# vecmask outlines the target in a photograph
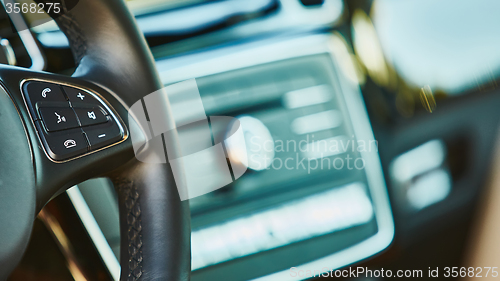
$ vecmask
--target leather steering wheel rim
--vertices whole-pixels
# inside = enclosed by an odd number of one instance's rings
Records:
[[[190,272],[190,241],[189,208],[187,201],[181,202],[179,198],[172,173],[169,165],[149,164],[138,162],[134,158],[126,167],[113,173],[111,177],[119,195],[121,250],[120,262],[122,271],[120,280],[189,280]],[[60,28],[67,36],[78,67],[73,75],[106,87],[118,94],[122,101],[129,107],[139,99],[163,87],[156,70],[153,57],[142,33],[137,27],[135,19],[122,0],[84,0],[55,20]]]
[[[169,164],[149,164],[138,161],[135,157],[130,138],[114,147],[62,164],[51,163],[42,153],[26,109],[22,104],[19,82],[27,77],[39,77],[64,81],[69,80],[92,89],[102,94],[129,128],[127,114],[129,107],[145,96],[163,87],[158,75],[152,55],[143,35],[123,0],[81,0],[69,11],[62,1],[64,14],[54,18],[61,30],[68,38],[77,66],[71,78],[47,73],[33,72],[16,67],[0,66],[0,78],[4,89],[13,102],[14,107],[6,102],[2,105],[8,113],[9,121],[17,126],[11,130],[15,135],[0,142],[12,147],[16,142],[23,153],[13,154],[6,149],[0,150],[0,156],[16,157],[12,170],[0,173],[0,178],[18,176],[26,166],[34,170],[25,173],[25,179],[16,181],[15,185],[26,187],[24,191],[11,192],[4,200],[18,200],[16,208],[23,211],[23,223],[15,222],[5,214],[0,222],[12,226],[8,231],[1,231],[2,237],[9,237],[1,245],[16,244],[0,251],[0,260],[6,262],[0,271],[0,279],[6,278],[20,259],[27,244],[33,220],[42,207],[52,198],[69,187],[89,178],[101,176],[109,177],[113,181],[119,197],[121,248],[120,260],[121,268],[121,280],[189,280],[191,271],[190,250],[190,219],[188,202],[180,200]],[[44,174],[55,167],[60,170],[58,179],[53,180]],[[19,138],[23,133],[28,134],[28,149]],[[168,105],[164,116],[171,116]],[[176,143],[175,136],[167,141]],[[15,118],[16,113],[21,119],[21,123]]]

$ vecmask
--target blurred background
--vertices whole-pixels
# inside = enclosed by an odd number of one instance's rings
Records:
[[[216,191],[190,200],[192,219],[192,280],[291,280],[308,279],[290,276],[290,267],[322,271],[354,265],[377,269],[421,269],[427,272],[428,267],[467,266],[484,212],[498,128],[500,98],[498,86],[500,71],[499,2],[492,0],[471,1],[387,0],[133,0],[127,2],[150,46],[162,81],[166,86],[192,78],[196,80],[207,116],[232,116],[240,119],[245,136],[249,169],[241,178]],[[52,200],[38,216],[27,253],[9,280],[117,280],[119,273],[119,226],[116,194],[110,182],[105,178],[87,181]],[[74,71],[74,63],[67,39],[54,23],[41,17],[9,18],[3,10],[0,20],[0,62],[69,75]],[[227,149],[231,163],[241,162],[241,151]]]

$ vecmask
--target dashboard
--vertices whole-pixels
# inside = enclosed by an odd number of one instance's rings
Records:
[[[490,92],[496,90],[496,68],[476,69],[476,82],[457,80],[456,76],[469,74],[464,66],[445,78],[432,80],[432,69],[442,66],[441,73],[446,73],[450,63],[429,59],[438,65],[412,67],[418,62],[408,56],[412,40],[399,41],[390,36],[399,30],[390,24],[408,7],[393,8],[385,1],[362,1],[356,4],[335,0],[313,1],[286,0],[168,1],[133,1],[128,2],[152,50],[164,86],[195,78],[206,116],[230,116],[242,121],[246,142],[259,147],[256,151],[247,145],[249,158],[257,160],[242,177],[218,190],[189,200],[192,219],[192,280],[298,280],[289,273],[292,266],[325,272],[364,262],[373,257],[375,266],[397,263],[389,257],[397,255],[405,266],[424,258],[422,252],[445,240],[461,243],[466,237],[447,238],[454,232],[466,230],[486,172],[495,133],[488,124],[473,128],[472,121],[479,122],[495,115],[493,109],[481,110],[481,105],[472,102],[457,114],[451,111],[455,104],[476,95],[485,96],[481,102],[498,101]],[[68,190],[66,195],[103,262],[111,280],[119,278],[119,221],[116,194],[108,179],[91,179]],[[73,65],[66,38],[51,21],[41,24],[28,21],[32,31],[11,40],[25,45],[24,57],[18,61],[36,69],[71,74]],[[421,125],[435,109],[436,121],[433,126]],[[451,251],[443,260],[455,262],[460,258]],[[413,22],[415,38],[429,31],[419,31]],[[448,125],[462,117],[462,126]],[[34,48],[43,50],[43,55],[37,54]],[[485,60],[496,61],[490,57],[483,56]],[[388,249],[391,244],[400,249]]]

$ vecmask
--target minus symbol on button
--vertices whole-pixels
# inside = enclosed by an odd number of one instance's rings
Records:
[[[106,136],[106,134],[102,134],[97,136],[99,137],[97,138],[101,138]]]

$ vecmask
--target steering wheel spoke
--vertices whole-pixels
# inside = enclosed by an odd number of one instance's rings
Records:
[[[127,129],[118,112],[125,113],[126,109],[107,91],[93,84],[78,78],[68,77],[47,73],[32,72],[21,68],[11,67],[0,67],[0,77],[11,98],[16,104],[30,144],[35,174],[37,204],[36,208],[37,212],[54,196],[71,186],[89,178],[98,176],[115,169],[134,157],[130,144],[126,142],[128,135]]]

